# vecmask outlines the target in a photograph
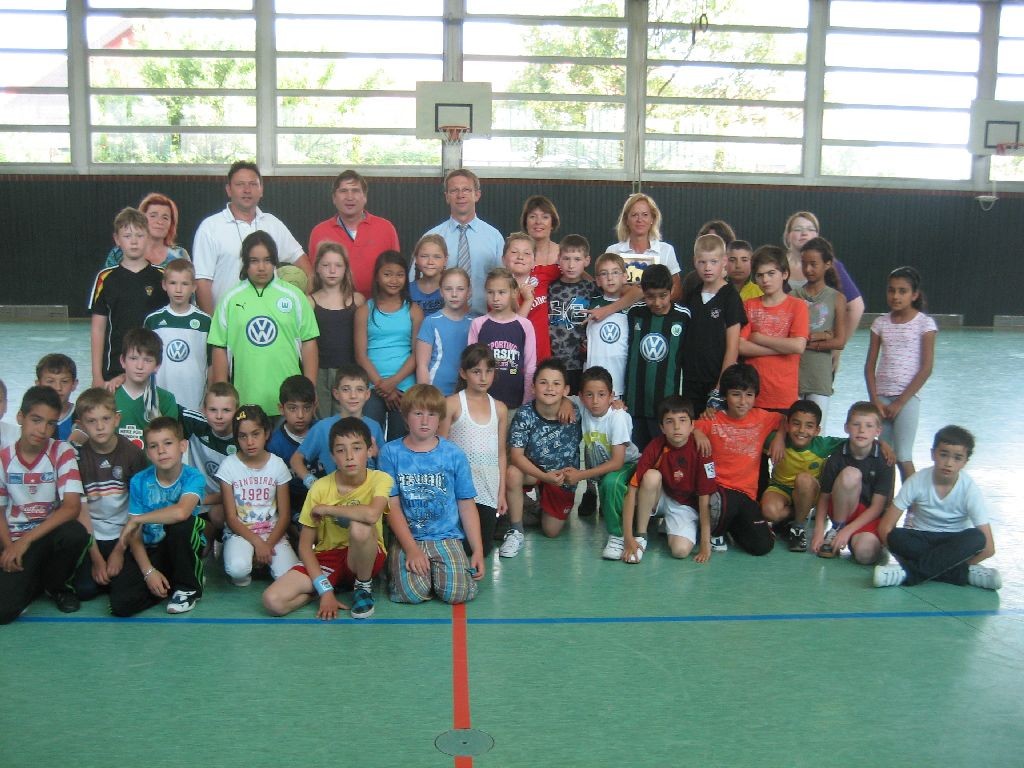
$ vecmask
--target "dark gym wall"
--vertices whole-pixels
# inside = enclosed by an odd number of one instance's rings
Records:
[[[785,219],[796,210],[812,210],[864,294],[869,312],[885,310],[885,275],[899,264],[919,267],[932,313],[962,313],[968,325],[990,325],[994,314],[1024,314],[1024,195],[1003,195],[991,211],[982,212],[972,193],[899,190],[652,183],[643,186],[663,210],[663,238],[674,244],[684,270],[688,268],[695,231],[709,218],[729,220],[739,236],[755,244],[780,243]],[[191,251],[194,232],[202,219],[226,204],[222,177],[137,176],[0,176],[0,208],[6,246],[0,304],[67,304],[71,316],[83,316],[92,280],[111,244],[111,222],[120,207],[137,204],[146,193],[159,190],[174,199],[180,209],[179,242]],[[546,194],[557,204],[563,224],[556,237],[575,232],[589,238],[594,256],[615,239],[612,229],[631,186],[625,183],[513,179],[483,180],[478,214],[505,234],[518,228],[522,202],[531,194]],[[406,253],[423,232],[448,216],[439,179],[370,178],[368,210],[394,221]],[[333,213],[330,177],[267,177],[262,208],[280,217],[304,245],[313,226]]]

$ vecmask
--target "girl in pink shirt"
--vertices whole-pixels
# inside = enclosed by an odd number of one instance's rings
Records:
[[[871,326],[870,343],[865,366],[865,376],[869,397],[879,408],[884,417],[882,438],[894,446],[901,478],[905,480],[915,472],[912,456],[919,416],[920,402],[917,394],[932,372],[937,327],[933,319],[922,312],[924,298],[920,288],[920,275],[916,269],[904,266],[893,270],[888,277],[887,298],[890,314],[877,317]]]

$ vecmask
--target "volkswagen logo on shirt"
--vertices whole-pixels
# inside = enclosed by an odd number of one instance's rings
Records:
[[[650,362],[659,362],[663,360],[667,357],[668,351],[666,340],[660,334],[654,333],[650,333],[641,339],[639,347],[640,352],[644,359]]]
[[[621,331],[618,324],[614,322],[609,322],[602,325],[599,332],[600,337],[603,342],[610,344],[618,342],[621,336]]]
[[[246,324],[246,335],[248,339],[254,346],[261,347],[265,347],[273,344],[276,339],[278,331],[276,325],[272,319],[266,316],[255,316]]]
[[[168,343],[165,349],[165,355],[167,359],[173,362],[184,362],[189,356],[189,346],[184,340],[174,339]]]

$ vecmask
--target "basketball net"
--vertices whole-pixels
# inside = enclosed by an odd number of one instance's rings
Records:
[[[439,126],[438,131],[441,135],[441,138],[445,145],[450,146],[455,146],[461,143],[468,130],[468,126],[462,125],[447,125],[443,126]]]
[[[1003,156],[1005,155],[1016,156],[1024,155],[1024,143],[1020,142],[997,143],[997,150],[996,154]]]

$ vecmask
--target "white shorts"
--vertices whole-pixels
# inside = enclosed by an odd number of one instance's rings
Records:
[[[669,535],[682,537],[696,543],[699,517],[697,510],[690,506],[679,503],[662,493],[658,503],[656,513],[664,516],[666,531]]]

